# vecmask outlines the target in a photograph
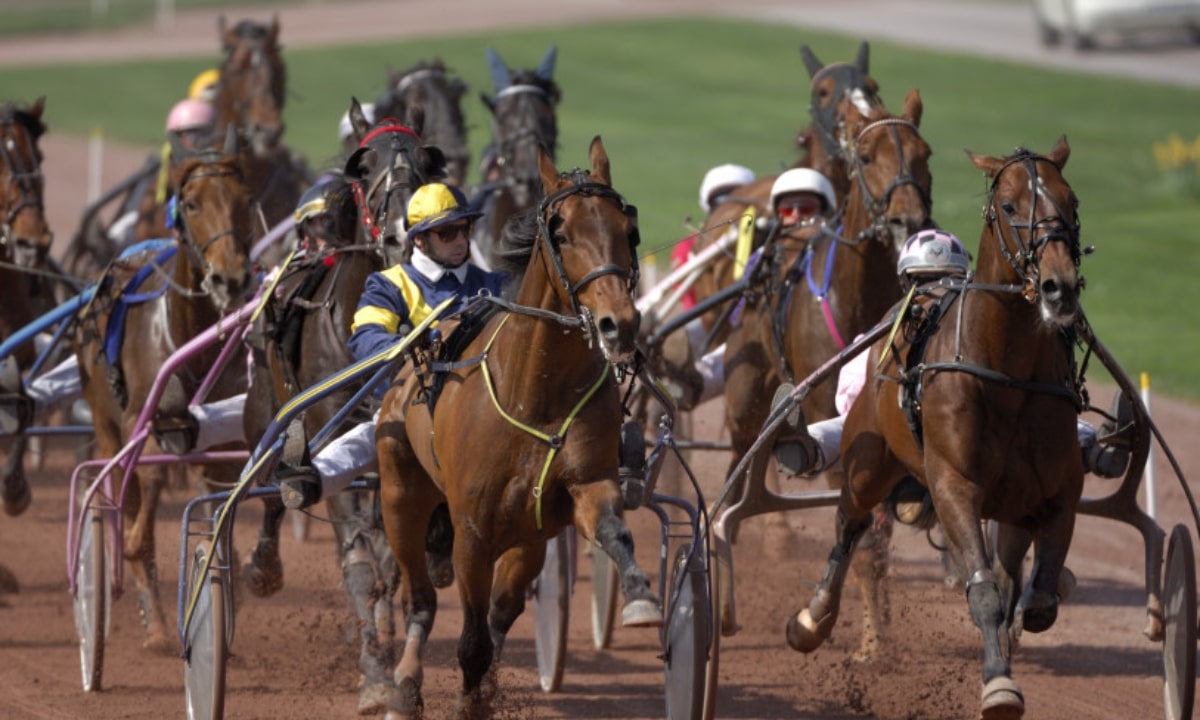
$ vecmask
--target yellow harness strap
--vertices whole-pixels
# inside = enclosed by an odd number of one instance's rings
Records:
[[[523,423],[510,415],[502,408],[497,398],[493,381],[487,361],[489,352],[500,331],[511,315],[506,315],[501,321],[485,347],[482,358],[481,367],[490,398],[499,414],[511,424],[548,444],[550,448],[533,492],[535,500],[535,521],[537,530],[541,532],[543,527],[542,522],[541,503],[544,484],[555,455],[562,446],[568,429],[584,406],[600,388],[610,372],[607,364],[600,375],[567,416],[556,434],[550,435]]]
[[[756,223],[756,210],[754,206],[749,206],[739,219],[738,234],[735,255],[735,262],[733,270],[733,276],[735,280],[740,279],[748,263],[753,245]]]
[[[170,175],[171,157],[172,154],[170,142],[163,144],[160,154],[160,162],[155,193],[155,200],[157,204],[161,205],[166,202],[169,179]]]

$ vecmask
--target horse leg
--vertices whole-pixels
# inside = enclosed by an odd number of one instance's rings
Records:
[[[279,551],[279,532],[286,509],[278,496],[269,495],[264,498],[263,518],[257,543],[242,569],[243,576],[250,593],[257,597],[268,597],[280,590],[283,586],[283,569]]]
[[[1035,560],[1030,579],[1020,600],[1017,612],[1023,628],[1034,633],[1044,632],[1055,624],[1060,597],[1060,579],[1063,572],[1066,555],[1073,535],[1075,513],[1073,508],[1059,506],[1053,508],[1048,516],[1044,516],[1035,533]]]
[[[1002,601],[1005,621],[1009,631],[1002,640],[1008,639],[1009,644],[1004,655],[1011,660],[1011,652],[1019,638],[1021,631],[1021,619],[1017,610],[1017,605],[1021,592],[1024,557],[1033,540],[1032,534],[1023,528],[1003,523],[995,523],[993,571],[996,573]]]
[[[659,627],[664,623],[662,601],[651,591],[649,579],[636,562],[632,535],[623,519],[623,501],[616,483],[599,481],[571,487],[575,508],[575,525],[582,535],[600,546],[616,564],[620,575],[622,592],[625,602],[622,612],[622,625],[629,627]]]
[[[503,554],[498,562],[491,594],[491,605],[489,615],[489,632],[494,647],[492,663],[484,682],[483,695],[490,700],[496,692],[496,669],[500,662],[506,637],[512,625],[525,609],[528,589],[540,573],[545,559],[545,544],[539,543],[534,546],[522,546],[510,549]]]
[[[951,549],[955,550],[959,567],[969,574],[966,583],[966,596],[972,620],[980,630],[984,645],[982,705],[981,720],[1012,720],[1024,715],[1023,693],[1011,677],[1010,657],[1011,649],[1000,580],[988,561],[977,508],[977,488],[960,475],[948,475],[932,485],[934,505]],[[1010,547],[1005,552],[1015,554],[1015,547]]]
[[[863,626],[860,646],[854,655],[854,660],[866,663],[875,659],[884,640],[884,633],[890,621],[890,602],[887,583],[889,549],[892,527],[890,519],[885,514],[876,516],[878,521],[872,523],[860,539],[856,552],[851,557],[851,571],[861,591],[863,606]]]
[[[843,488],[843,500],[837,511],[835,522],[835,544],[832,550],[822,579],[809,605],[790,617],[786,629],[787,643],[795,650],[806,653],[816,650],[830,635],[838,617],[841,594],[855,546],[859,539],[870,527],[871,517],[869,512],[849,520],[845,507],[849,488]]]
[[[155,548],[154,524],[160,497],[165,483],[165,475],[157,469],[135,474],[127,482],[131,483],[125,504],[126,526],[124,541],[124,558],[129,561],[138,592],[140,614],[147,635],[142,647],[166,653],[172,651],[173,643],[166,630],[166,623],[158,580]]]
[[[31,503],[32,497],[31,490],[24,469],[24,458],[25,450],[28,439],[23,436],[16,436],[7,442],[8,450],[4,464],[0,471],[3,486],[0,494],[3,500],[4,510],[7,515],[18,516],[25,512]]]
[[[456,539],[453,553],[463,615],[463,626],[457,650],[458,660],[463,673],[460,701],[454,716],[458,720],[482,720],[490,717],[490,694],[483,681],[493,664],[495,648],[488,620],[493,567],[491,550],[479,535],[462,533]]]
[[[386,604],[390,611],[390,599],[374,550],[375,537],[368,508],[362,507],[360,494],[353,492],[343,492],[331,496],[326,503],[337,537],[338,560],[342,570],[343,582],[357,617],[361,644],[359,660],[364,682],[359,692],[358,711],[359,715],[376,714],[386,710],[394,691],[391,676],[395,660],[390,634],[382,642],[377,620],[380,613],[379,605]]]
[[[429,576],[425,554],[427,527],[434,508],[444,500],[427,476],[421,477],[420,467],[403,438],[404,429],[396,422],[381,422],[377,431],[377,443],[380,478],[380,511],[390,547],[400,574],[399,594],[405,625],[405,643],[393,674],[395,689],[389,708],[400,718],[420,718],[423,711],[421,688],[423,678],[422,657],[437,611],[436,590]]]

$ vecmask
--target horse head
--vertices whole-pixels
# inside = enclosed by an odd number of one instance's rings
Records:
[[[1040,155],[1021,147],[1005,158],[968,154],[973,164],[983,172],[990,183],[983,213],[985,225],[980,247],[977,276],[985,282],[1018,282],[1023,285],[1025,299],[1037,305],[1041,319],[1052,326],[1063,327],[1071,325],[1077,317],[1083,280],[1078,271],[1082,253],[1077,198],[1061,173],[1071,153],[1066,137],[1062,135],[1048,155]]]
[[[41,118],[44,107],[44,98],[38,98],[31,106],[22,109],[10,103],[0,108],[0,210],[3,214],[3,222],[0,226],[0,253],[8,260],[22,267],[31,268],[41,264],[47,256],[53,237],[45,218],[43,201],[44,180],[41,168],[42,155],[37,143],[46,128]]]
[[[431,63],[423,61],[403,72],[389,72],[388,91],[376,101],[376,117],[391,117],[402,119],[428,143],[440,148],[446,160],[447,182],[460,187],[465,181],[470,159],[470,152],[467,144],[465,123],[461,108],[461,100],[468,86],[460,79],[449,75],[441,59],[436,57]],[[420,123],[412,113],[418,109],[422,112]]]
[[[225,153],[207,153],[187,158],[174,168],[172,178],[177,189],[175,226],[185,261],[179,263],[180,269],[190,265],[192,276],[185,279],[188,287],[193,287],[193,277],[200,274],[199,289],[210,296],[214,307],[219,313],[227,312],[241,303],[252,279],[249,255],[253,236],[253,195],[244,180],[235,149],[227,146]]]
[[[354,185],[355,196],[360,208],[363,225],[370,241],[380,243],[390,261],[398,261],[406,245],[407,230],[405,224],[408,202],[413,192],[423,184],[446,177],[446,161],[440,148],[423,143],[417,132],[391,117],[382,117],[373,125],[368,123],[357,99],[352,99],[349,114],[354,135],[359,143],[358,149],[346,160],[345,175]]]
[[[518,209],[532,206],[537,197],[540,177],[539,152],[545,147],[553,160],[557,145],[556,106],[562,94],[552,77],[557,48],[551,47],[536,70],[511,71],[492,49],[487,50],[495,93],[494,97],[481,93],[481,98],[493,115],[493,139],[502,185],[509,191]]]
[[[920,134],[919,127],[923,107],[919,92],[915,89],[906,97],[901,115],[863,115],[853,103],[846,105],[845,154],[851,188],[846,204],[846,238],[852,242],[872,237],[878,241],[888,243],[898,252],[907,238],[917,231],[932,226],[931,178],[928,161],[932,151]]]
[[[816,146],[809,147],[810,152],[819,150],[829,161],[842,158],[842,147],[838,140],[838,129],[844,118],[842,102],[850,102],[862,115],[870,115],[886,111],[878,93],[878,82],[868,73],[869,57],[869,44],[861,42],[855,63],[835,63],[825,66],[807,45],[801,45],[800,52],[811,80],[811,92],[809,110],[812,120],[811,127],[819,142]],[[815,157],[813,167],[819,167],[819,163]]]
[[[621,362],[633,356],[640,320],[633,298],[639,274],[636,250],[639,240],[636,209],[611,187],[610,163],[601,139],[596,135],[590,147],[591,172],[578,169],[560,174],[547,151],[539,148],[538,159],[544,194],[537,215],[539,243],[535,255],[546,269],[561,304],[572,308],[598,336],[604,356],[611,362]]]
[[[284,131],[282,112],[285,101],[286,72],[278,43],[279,22],[276,16],[269,26],[244,19],[232,28],[226,28],[223,15],[217,24],[226,56],[221,66],[216,102],[217,113],[216,134],[222,137],[228,125],[235,125],[250,142],[255,155],[266,156],[276,147]]]

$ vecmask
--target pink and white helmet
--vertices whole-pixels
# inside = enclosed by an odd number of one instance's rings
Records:
[[[212,105],[204,101],[189,98],[179,101],[171,110],[166,121],[166,131],[171,132],[210,128],[215,120],[215,111]]]
[[[966,276],[970,267],[969,255],[961,241],[953,235],[940,229],[932,228],[919,231],[907,239],[898,258],[897,272],[902,277],[924,275],[941,276],[945,275]]]

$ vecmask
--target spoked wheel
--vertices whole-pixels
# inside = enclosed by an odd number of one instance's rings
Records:
[[[569,614],[570,581],[569,574],[569,553],[567,533],[563,532],[547,542],[543,568],[537,579],[530,599],[535,625],[535,647],[541,689],[547,693],[557,692],[561,684],[564,664]]]
[[[1166,556],[1163,594],[1165,635],[1163,651],[1164,671],[1164,706],[1168,720],[1182,720],[1192,718],[1196,678],[1197,629],[1197,597],[1195,557],[1192,541],[1187,528],[1178,523],[1172,530]]]
[[[702,557],[692,555],[690,544],[678,548],[672,570],[668,603],[669,615],[666,621],[664,643],[666,694],[666,717],[670,720],[699,720],[704,716],[705,700],[706,666],[711,611],[708,594],[709,584]]]
[[[221,720],[223,716],[227,647],[226,623],[228,606],[225,598],[227,574],[220,555],[214,558],[208,574],[204,575],[204,564],[209,551],[207,545],[202,543],[196,548],[189,573],[187,593],[190,599],[196,587],[200,588],[186,640],[185,659],[185,684],[188,720]]]
[[[82,526],[79,541],[79,552],[75,569],[74,615],[80,650],[83,689],[87,692],[99,691],[101,687],[105,643],[108,630],[109,607],[111,602],[111,575],[106,555],[103,510],[91,507],[88,519]]]
[[[592,595],[591,602],[592,626],[594,647],[598,650],[607,649],[611,643],[617,599],[619,580],[617,567],[610,557],[597,545],[588,542],[586,550],[590,563],[592,582]]]

